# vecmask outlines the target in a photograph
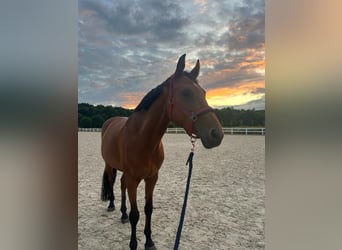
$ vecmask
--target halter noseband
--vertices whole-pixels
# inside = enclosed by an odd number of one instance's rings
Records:
[[[196,137],[198,136],[193,134],[193,125],[197,120],[199,116],[207,112],[213,112],[213,110],[210,106],[206,105],[200,108],[199,110],[195,111],[190,111],[186,109],[178,103],[174,102],[173,89],[173,83],[174,75],[170,78],[169,82],[168,103],[168,108],[167,110],[170,121],[173,121],[172,117],[173,111],[174,107],[175,108],[190,118],[186,121],[184,128],[187,134],[191,137]]]

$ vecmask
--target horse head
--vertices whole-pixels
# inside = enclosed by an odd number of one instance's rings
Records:
[[[194,67],[190,72],[184,71],[185,65],[185,54],[179,58],[175,73],[170,77],[169,84],[169,90],[168,94],[169,98],[168,111],[169,117],[175,124],[184,128],[189,136],[194,136],[200,138],[202,143],[205,148],[212,148],[218,146],[221,142],[224,135],[219,121],[213,110],[208,104],[205,97],[206,93],[204,89],[198,83],[197,78],[199,74],[200,66],[199,59]]]

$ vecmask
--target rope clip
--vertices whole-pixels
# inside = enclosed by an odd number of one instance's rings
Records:
[[[191,152],[194,152],[195,147],[195,143],[197,139],[197,138],[193,133],[190,138],[190,141],[192,145]]]

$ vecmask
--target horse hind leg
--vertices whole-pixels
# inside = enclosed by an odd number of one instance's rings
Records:
[[[109,201],[109,205],[107,209],[107,211],[114,211],[115,209],[114,201],[115,197],[114,195],[113,188],[115,182],[117,171],[117,170],[112,168],[108,165],[106,163],[105,169],[103,174],[102,185],[101,199],[104,201],[110,200]]]
[[[123,172],[121,179],[121,207],[120,209],[122,214],[121,218],[121,222],[124,223],[130,222],[127,214],[126,199],[126,187],[125,176]]]
[[[113,188],[114,190],[114,185],[116,177],[117,171],[116,169],[112,169],[111,173],[111,177],[109,177],[110,194],[109,201],[110,201],[109,205],[107,209],[107,211],[114,211],[115,209],[114,201],[115,199],[114,192]]]

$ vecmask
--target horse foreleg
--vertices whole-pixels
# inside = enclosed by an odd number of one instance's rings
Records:
[[[129,221],[128,216],[126,210],[127,212],[126,201],[126,185],[124,173],[123,172],[121,179],[121,209],[120,209],[122,214],[121,218],[121,222],[123,223],[127,223]]]
[[[145,205],[144,212],[145,210],[146,219],[144,233],[146,237],[145,249],[151,250],[156,249],[156,248],[153,241],[152,242],[151,233],[152,233],[151,228],[151,218],[153,210],[153,191],[158,178],[158,174],[150,178],[146,179],[145,180]]]
[[[129,218],[131,226],[131,228],[130,249],[137,249],[136,230],[136,226],[139,219],[139,213],[137,205],[137,188],[140,181],[125,175],[126,184],[129,198],[131,207],[131,210],[129,214]]]

